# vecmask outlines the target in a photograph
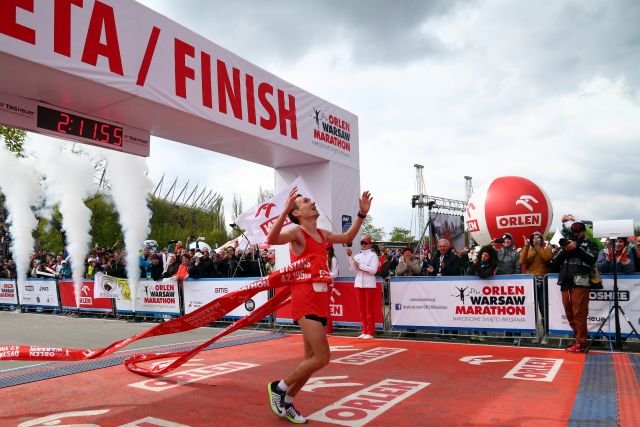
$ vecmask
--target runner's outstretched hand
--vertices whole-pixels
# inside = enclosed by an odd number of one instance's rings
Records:
[[[363,215],[367,215],[370,209],[371,205],[372,197],[370,192],[368,191],[364,191],[359,201],[359,210]]]

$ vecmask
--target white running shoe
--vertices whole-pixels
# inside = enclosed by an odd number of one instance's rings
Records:
[[[370,340],[374,338],[372,335],[366,334],[361,338],[364,340]]]
[[[286,419],[293,423],[298,424],[303,424],[307,423],[306,418],[294,407],[292,403],[288,404],[285,403],[284,411],[284,415]]]
[[[367,335],[363,333],[364,334],[362,334],[357,337],[359,339],[363,339],[366,335],[367,337]]]

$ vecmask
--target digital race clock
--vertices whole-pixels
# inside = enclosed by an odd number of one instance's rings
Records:
[[[99,142],[114,145],[121,148],[123,144],[123,128],[118,126],[77,115],[38,105],[37,110],[37,127],[43,129],[64,134],[90,139]]]
[[[52,105],[21,97],[0,93],[0,124],[70,140],[93,145],[142,156],[149,156],[149,148],[150,136],[149,132],[133,127],[90,116]]]

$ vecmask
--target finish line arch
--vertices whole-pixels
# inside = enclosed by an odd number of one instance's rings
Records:
[[[359,166],[358,117],[277,77],[135,1],[125,0],[3,0],[0,4],[0,124],[144,156],[149,156],[151,135],[195,146],[274,168],[276,192],[299,176],[303,178],[337,230],[356,212],[360,186]]]

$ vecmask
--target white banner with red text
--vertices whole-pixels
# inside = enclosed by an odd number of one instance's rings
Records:
[[[603,289],[599,290],[590,290],[589,307],[587,325],[589,333],[596,333],[604,321],[602,332],[609,335],[615,334],[615,314],[611,309],[614,304],[614,290],[613,275],[602,275]],[[636,330],[640,333],[640,273],[631,275],[619,275],[617,279],[618,289],[618,301],[620,307]],[[573,334],[565,315],[560,288],[557,284],[558,274],[547,275],[549,299],[549,332],[556,334]],[[623,315],[619,313],[620,330],[622,334],[632,333],[631,327]]]
[[[0,304],[17,305],[18,301],[16,281],[12,279],[0,279]]]
[[[183,285],[183,293],[185,314],[190,313],[224,295],[238,290],[257,279],[253,278],[231,278],[229,279],[208,279],[186,280]],[[225,317],[234,318],[244,317],[254,311],[256,307],[263,305],[268,300],[268,291],[263,291],[255,295],[228,313]]]
[[[519,332],[535,332],[536,316],[533,279],[531,275],[506,275],[483,279],[472,276],[446,277],[395,277],[390,280],[391,323],[393,328],[407,329],[496,330]]]
[[[358,123],[355,115],[285,81],[158,13],[134,1],[76,1],[32,0],[28,1],[3,1],[0,41],[0,52],[25,61],[46,66],[42,80],[72,76],[95,83],[91,96],[101,100],[101,104],[122,101],[131,95],[137,98],[138,111],[130,111],[120,103],[118,117],[140,120],[140,115],[173,118],[174,135],[199,142],[192,144],[207,147],[211,144],[196,135],[204,127],[196,118],[219,125],[219,137],[226,142],[236,140],[241,133],[243,139],[268,141],[312,156],[303,160],[323,159],[336,161],[350,167],[358,165]],[[28,90],[18,87],[13,90],[19,93]],[[189,128],[182,121],[189,116]],[[242,144],[227,144],[233,147]]]

